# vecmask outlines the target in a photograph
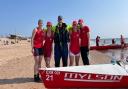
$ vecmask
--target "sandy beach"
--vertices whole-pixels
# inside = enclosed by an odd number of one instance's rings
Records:
[[[0,45],[0,89],[46,89],[42,83],[37,83],[33,82],[33,68],[34,62],[33,57],[31,53],[31,47],[29,42],[25,41],[22,41],[16,44],[3,46],[4,45]],[[90,51],[90,60],[91,64],[97,64],[110,63],[111,58],[108,56],[100,52],[96,51]],[[53,55],[51,61],[51,66],[54,67],[54,62]],[[43,59],[42,63],[42,67],[45,67],[45,64]],[[82,65],[82,62],[80,58],[80,65]],[[90,89],[92,89],[91,87]],[[97,87],[96,89],[98,89]]]

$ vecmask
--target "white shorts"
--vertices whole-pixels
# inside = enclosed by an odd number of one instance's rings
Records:
[[[76,54],[75,54],[70,51],[69,54],[71,56],[80,56],[80,52]]]

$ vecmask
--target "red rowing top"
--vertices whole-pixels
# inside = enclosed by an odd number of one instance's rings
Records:
[[[79,40],[80,36],[79,31],[74,32],[76,31],[72,31],[71,35],[70,36],[70,51],[75,54],[79,53],[80,51],[80,47]]]
[[[88,26],[84,26],[80,31],[81,44],[82,47],[88,46],[89,42],[89,39],[87,34],[89,31],[89,30]]]
[[[51,36],[48,36],[47,34],[47,30],[46,32],[45,41],[44,45],[48,47],[51,47],[53,42],[53,38],[54,38],[53,32],[51,32]]]
[[[35,32],[34,43],[34,47],[37,48],[42,48],[43,46],[44,37],[44,33],[43,29],[41,29],[37,28],[36,30],[35,28]]]

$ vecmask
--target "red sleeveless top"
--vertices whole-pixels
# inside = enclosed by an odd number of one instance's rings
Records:
[[[80,35],[79,31],[75,32],[73,30],[70,36],[70,51],[75,54],[78,54],[80,51],[80,45],[79,41]]]
[[[46,33],[44,46],[51,47],[52,47],[53,40],[54,36],[53,37],[53,32],[51,32],[51,36],[49,36],[51,37],[47,36],[47,30]]]
[[[80,31],[81,42],[81,46],[84,47],[88,46],[89,42],[89,39],[87,33],[89,32],[89,28],[86,26],[84,26]]]
[[[44,35],[44,31],[41,29],[37,28],[35,31],[34,43],[34,47],[37,48],[42,48],[43,47]]]

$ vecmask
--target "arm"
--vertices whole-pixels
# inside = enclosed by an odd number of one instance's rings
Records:
[[[70,29],[69,32],[69,43],[71,40],[72,29]]]
[[[35,34],[36,29],[34,29],[32,33],[31,42],[31,46],[33,51],[34,44],[33,46]]]
[[[88,31],[87,35],[88,39],[88,49],[90,49],[90,33]]]
[[[88,26],[87,27],[88,31],[87,32],[88,44],[88,49],[90,49],[90,30]]]
[[[44,32],[44,41],[46,38],[47,32],[45,31],[47,30],[42,31]]]

